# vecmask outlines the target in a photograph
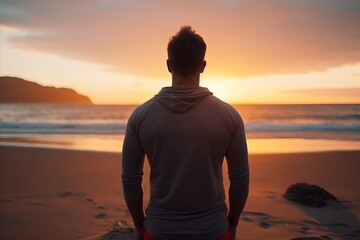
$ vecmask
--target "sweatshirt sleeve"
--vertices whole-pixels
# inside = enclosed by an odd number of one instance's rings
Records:
[[[244,124],[240,116],[237,115],[238,120],[236,125],[237,125],[234,132],[230,143],[227,151],[226,158],[228,166],[228,171],[230,183],[229,194],[229,198],[234,199],[242,199],[247,197],[249,190],[249,170],[248,155]]]
[[[127,125],[125,137],[123,145],[122,156],[122,182],[123,186],[124,196],[126,200],[136,200],[142,198],[143,194],[142,185],[143,169],[144,159],[145,153],[142,146],[137,134],[134,122],[134,118],[130,118]]]

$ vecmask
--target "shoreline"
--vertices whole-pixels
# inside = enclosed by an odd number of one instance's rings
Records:
[[[0,138],[0,146],[36,147],[54,149],[85,150],[104,152],[114,152],[121,153],[123,142],[123,135],[30,135],[26,136],[22,135],[2,135]],[[279,138],[247,138],[249,154],[268,153],[274,154],[281,153],[298,153],[313,152],[336,151],[353,151],[360,150],[360,141],[350,140],[325,139],[305,138],[288,138],[283,137]]]
[[[49,147],[48,145],[34,144],[23,146],[16,143],[9,143],[9,145],[0,142],[0,154],[2,148],[17,149],[30,149],[46,151],[48,150],[53,151],[76,152],[106,154],[111,154],[120,155],[123,154],[119,151],[95,150],[97,149],[63,148],[57,146],[53,146]],[[356,154],[360,154],[360,149],[356,149],[342,150],[335,149],[333,150],[326,150],[312,151],[302,150],[298,152],[261,152],[249,153],[249,156],[256,156],[273,155],[277,155],[281,156],[286,155],[310,154],[345,153]]]
[[[1,239],[108,239],[133,239],[132,222],[123,198],[121,186],[121,153],[115,153],[84,150],[70,150],[45,148],[0,146],[0,215],[0,235]],[[244,240],[266,239],[270,240],[304,238],[326,236],[332,239],[360,239],[360,176],[357,171],[360,167],[360,150],[356,151],[334,151],[299,153],[258,153],[249,155],[251,172],[250,195],[238,227],[238,238]],[[345,202],[340,204],[330,202],[327,207],[319,209],[307,207],[284,200],[282,195],[290,184],[301,181],[316,184],[324,188]],[[149,185],[146,179],[150,170],[145,165],[144,202],[148,201]],[[224,180],[228,176],[224,170]],[[225,180],[225,190],[229,183]]]

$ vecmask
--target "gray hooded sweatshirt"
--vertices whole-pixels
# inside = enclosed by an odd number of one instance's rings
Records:
[[[143,194],[141,185],[142,181],[144,156],[146,155],[150,165],[150,200],[146,210],[145,229],[154,236],[162,240],[205,240],[215,239],[225,233],[228,226],[222,168],[224,157],[227,161],[230,182],[229,197],[233,199],[242,199],[247,196],[249,181],[249,172],[246,141],[243,121],[237,111],[228,104],[213,96],[207,88],[199,87],[191,88],[165,87],[153,98],[137,108],[130,117],[127,126],[122,155],[122,175],[124,195],[127,200],[134,200],[142,198]]]

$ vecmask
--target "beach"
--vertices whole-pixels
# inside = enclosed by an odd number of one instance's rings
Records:
[[[131,218],[125,206],[121,184],[121,153],[103,152],[49,148],[10,146],[0,146],[0,239],[9,239],[135,239]],[[360,176],[357,172],[360,168],[360,151],[327,151],[329,152],[250,154],[251,181],[249,198],[237,229],[237,239],[245,240],[260,239],[317,239],[360,239]],[[330,202],[324,208],[313,208],[290,202],[282,197],[287,187],[295,182],[305,182],[321,186],[336,196],[342,203]],[[149,169],[146,165],[144,179],[144,205],[149,200],[149,185],[147,180]],[[224,165],[224,178],[227,179],[226,170]],[[227,189],[229,182],[225,179],[225,188]]]

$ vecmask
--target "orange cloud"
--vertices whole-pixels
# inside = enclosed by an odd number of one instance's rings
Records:
[[[288,101],[302,102],[302,103],[306,102],[311,103],[315,100],[319,103],[352,103],[356,104],[360,103],[360,88],[342,88],[332,89],[309,89],[287,90],[281,92],[285,94]]]
[[[306,72],[314,70],[322,70],[332,67],[360,61],[360,29],[356,23],[360,22],[360,4],[356,1],[333,0],[329,1],[286,0],[266,1],[207,1],[203,0],[195,1],[117,1],[113,0],[71,1],[56,1],[42,0],[24,1],[2,0],[1,5],[1,24],[20,29],[23,33],[14,35],[7,40],[16,47],[37,51],[52,53],[70,58],[108,65],[114,71],[133,75],[151,77],[168,77],[165,66],[166,54],[166,47],[169,37],[177,31],[181,25],[191,24],[204,38],[208,45],[208,61],[207,74],[214,76],[223,76],[240,77],[273,74]]]

